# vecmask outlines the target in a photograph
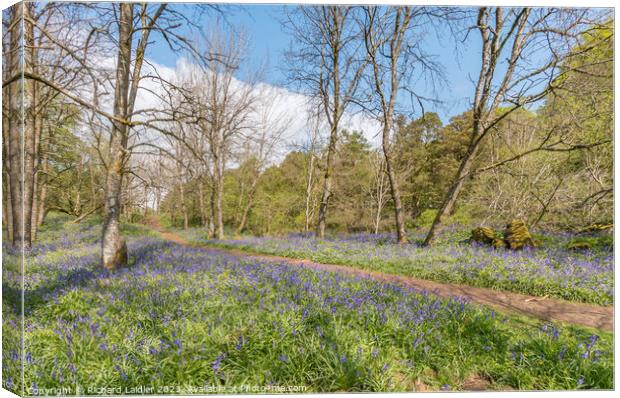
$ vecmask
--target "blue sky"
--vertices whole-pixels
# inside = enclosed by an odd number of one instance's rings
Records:
[[[475,34],[470,35],[469,43],[461,44],[459,55],[454,52],[455,47],[453,41],[448,34],[431,34],[427,35],[425,52],[437,55],[437,60],[443,65],[447,86],[435,93],[421,84],[417,84],[417,89],[422,95],[439,99],[443,103],[439,105],[427,104],[425,111],[436,111],[445,123],[449,121],[450,117],[457,115],[469,108],[469,100],[473,91],[473,85],[471,81],[480,65],[480,52],[476,45],[477,39]],[[245,29],[250,39],[249,53],[247,57],[248,62],[262,63],[268,56],[269,66],[265,78],[266,83],[282,86],[285,81],[285,74],[282,69],[283,63],[283,52],[289,47],[291,38],[281,27],[280,20],[283,15],[283,5],[244,5],[232,8],[230,12],[225,8],[226,18],[231,25]],[[159,64],[174,67],[179,56],[170,51],[162,40],[158,40],[151,49],[150,57]],[[415,110],[414,118],[420,116],[419,109]],[[208,21],[205,21],[205,28],[208,29]]]

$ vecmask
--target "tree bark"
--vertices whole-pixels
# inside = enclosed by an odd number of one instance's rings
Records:
[[[216,232],[215,219],[216,221],[216,196],[215,181],[213,181],[212,188],[210,194],[210,214],[208,228],[208,236],[211,238],[215,238]]]
[[[466,177],[472,174],[472,165],[483,140],[492,127],[513,111],[522,107],[533,99],[511,99],[512,107],[507,108],[499,117],[495,115],[498,108],[505,100],[505,96],[513,82],[513,77],[524,48],[528,41],[535,40],[532,32],[539,27],[526,31],[531,8],[523,8],[517,11],[507,30],[505,26],[506,20],[502,7],[496,7],[493,13],[488,7],[481,7],[478,12],[477,27],[481,36],[482,49],[481,54],[481,66],[474,94],[472,117],[472,128],[468,149],[463,158],[456,175],[447,192],[442,204],[424,241],[425,246],[431,245],[435,242],[441,227],[443,218],[454,211],[456,202],[462,190]],[[507,59],[507,66],[499,80],[498,88],[493,88],[493,81],[498,78],[495,73],[498,61],[502,55],[502,49],[512,36],[512,41]],[[549,72],[542,68],[527,79]],[[531,98],[544,97],[549,89],[545,89]]]
[[[17,81],[8,85],[8,122],[9,127],[8,136],[8,162],[10,202],[12,225],[12,244],[16,248],[23,244],[23,205],[22,164],[23,160],[22,143],[23,135],[22,122],[21,82]],[[10,31],[10,42],[7,62],[10,71],[15,72],[22,69],[22,59],[21,55],[22,47],[21,21],[23,17],[23,3],[14,5],[11,9]]]
[[[116,269],[127,264],[127,249],[126,244],[120,235],[119,224],[121,205],[121,193],[123,177],[123,171],[125,160],[125,149],[128,133],[126,124],[113,120],[110,144],[110,152],[111,156],[106,175],[106,183],[104,213],[102,236],[102,261],[105,268]],[[130,69],[132,44],[133,4],[120,3],[118,55],[116,73],[114,109],[114,116],[126,120],[128,113],[128,104]]]
[[[42,126],[42,120],[45,104],[41,104],[41,84],[32,80],[32,94],[31,119],[33,132],[32,145],[32,185],[30,211],[31,240],[33,243],[36,239],[38,228],[38,213],[39,207],[38,203],[39,195],[39,185],[41,169],[41,152]],[[34,42],[34,35],[32,23],[28,23],[29,29],[28,29],[31,42],[31,65],[29,70],[34,73],[39,73],[37,66],[39,63],[37,49]]]
[[[184,184],[182,182],[180,185],[180,192],[181,208],[183,215],[183,226],[184,230],[190,229],[189,228],[189,219],[186,201]]]
[[[386,170],[390,184],[390,190],[394,205],[396,229],[397,229],[397,241],[400,243],[406,243],[407,241],[404,218],[404,214],[397,177],[394,170],[391,156],[389,138],[389,123],[386,123],[383,132],[383,149],[386,165]]]
[[[12,235],[12,245],[26,249],[31,247],[32,208],[35,165],[35,148],[34,119],[35,97],[33,82],[28,79],[23,79],[23,73],[20,79],[9,84],[8,89],[9,113],[8,118],[9,129],[8,152],[11,218],[13,230]],[[12,73],[19,72],[32,73],[34,51],[33,28],[31,21],[25,22],[25,19],[30,17],[34,4],[22,2],[11,9],[11,18],[10,22],[11,30],[7,63]]]
[[[399,186],[392,159],[390,137],[393,127],[396,101],[400,84],[400,77],[403,72],[398,68],[406,68],[408,65],[399,65],[402,45],[405,44],[406,35],[412,16],[412,8],[403,6],[393,8],[393,20],[389,18],[385,19],[384,26],[375,24],[382,24],[376,17],[376,8],[366,8],[368,24],[364,33],[365,43],[368,55],[372,64],[375,90],[379,97],[383,120],[382,139],[382,146],[390,188],[390,192],[394,203],[395,221],[398,243],[407,243],[401,196]],[[384,57],[388,60],[383,64],[379,61],[378,52],[380,57]],[[389,71],[389,79],[385,77],[382,70]],[[383,37],[383,32],[392,32],[387,36]],[[383,86],[387,83],[388,87]]]
[[[24,189],[23,193],[24,197],[23,219],[24,227],[24,244],[25,248],[30,248],[33,240],[33,233],[32,214],[34,198],[36,194],[35,188],[37,160],[37,95],[35,82],[28,79],[23,81],[24,89],[24,164]],[[24,3],[23,10],[24,8],[24,71],[28,73],[33,73],[34,67],[36,49],[34,43],[34,29],[31,20],[35,3]]]
[[[205,206],[204,189],[204,184],[202,180],[203,179],[200,179],[199,184],[199,203],[201,218],[201,225],[204,227],[208,226],[207,225],[207,219]]]
[[[325,234],[327,211],[329,200],[332,194],[332,176],[336,152],[337,138],[337,130],[338,126],[335,121],[331,129],[329,145],[328,146],[328,150],[325,173],[323,177],[323,191],[319,208],[317,229],[316,233],[317,237],[323,239]]]
[[[375,235],[379,233],[380,224],[381,220],[381,215],[384,205],[384,197],[385,171],[383,168],[383,164],[378,157],[377,167],[376,186],[376,211],[374,217],[374,233]]]
[[[470,173],[474,158],[478,150],[478,146],[474,140],[470,145],[465,155],[462,160],[456,175],[452,183],[436,216],[435,217],[423,244],[425,247],[435,243],[437,236],[441,229],[443,219],[454,211],[456,202],[462,190],[466,178]]]
[[[9,180],[10,176],[9,148],[10,134],[9,128],[10,124],[10,118],[8,117],[10,110],[8,105],[10,101],[10,86],[3,87],[3,91],[2,120],[3,118],[2,129],[3,138],[2,145],[3,157],[2,162],[3,169],[2,171],[3,179],[2,183],[4,188],[2,197],[3,201],[3,225],[6,229],[9,242],[13,242],[13,223],[11,201],[11,185]],[[11,59],[11,54],[6,54],[7,58],[7,64],[10,65]]]
[[[148,189],[149,187],[146,183],[144,186],[144,202],[143,217],[145,221],[148,215]]]
[[[314,163],[315,159],[314,152],[314,145],[311,149],[309,166],[308,177],[306,186],[305,209],[305,221],[304,232],[308,232],[310,227],[310,209],[312,188],[314,175]]]
[[[218,133],[217,147],[214,156],[214,182],[215,206],[214,210],[215,234],[216,239],[224,239],[223,211],[223,196],[224,192],[223,179],[223,167],[224,163],[223,158],[223,140],[222,133]]]
[[[257,186],[259,179],[258,171],[254,176],[250,189],[248,193],[248,201],[246,205],[243,210],[239,224],[236,230],[236,235],[240,235],[243,231],[245,229],[249,214],[253,204]]]
[[[223,182],[221,177],[218,177],[216,185],[216,204],[215,202],[216,208],[216,239],[224,239],[223,209]]]

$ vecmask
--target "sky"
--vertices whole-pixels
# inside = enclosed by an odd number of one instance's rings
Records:
[[[425,42],[425,52],[437,56],[436,60],[443,66],[446,84],[437,90],[432,90],[421,83],[417,85],[417,89],[423,96],[435,98],[441,101],[441,104],[427,105],[424,111],[433,111],[438,113],[445,124],[450,118],[463,112],[469,108],[473,87],[472,78],[480,64],[480,51],[475,47],[476,37],[471,37],[468,43],[460,43],[459,52],[455,52],[455,44],[448,32],[428,33]],[[224,15],[228,23],[236,28],[240,27],[245,30],[250,40],[248,49],[247,62],[257,64],[263,63],[267,59],[268,65],[263,82],[277,86],[286,87],[286,75],[284,69],[284,53],[291,45],[291,37],[283,29],[280,22],[284,16],[284,5],[243,5],[224,8]],[[174,67],[180,56],[172,52],[163,40],[157,40],[153,44],[148,55],[151,59],[161,65]],[[417,117],[421,116],[421,108],[413,111],[412,116]],[[208,30],[209,20],[205,19],[204,24]]]

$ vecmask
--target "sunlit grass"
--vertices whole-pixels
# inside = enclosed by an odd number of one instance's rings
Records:
[[[233,392],[242,386],[278,387],[303,386],[309,391],[409,391],[424,389],[464,389],[472,379],[481,380],[487,389],[548,389],[611,388],[613,384],[612,334],[576,327],[546,324],[522,317],[508,317],[458,299],[444,300],[420,291],[358,277],[236,257],[183,246],[150,237],[130,237],[131,267],[112,273],[99,267],[98,244],[90,238],[98,233],[98,226],[84,227],[82,240],[28,257],[26,261],[25,376],[27,393],[80,388],[82,393],[102,394],[107,387],[126,394],[137,388],[153,388],[145,391],[156,394],[222,391]],[[4,281],[3,340],[4,386],[15,391],[21,390],[20,311],[19,297],[10,294],[16,287]],[[52,245],[67,233],[41,238]]]
[[[323,240],[316,239],[312,236],[292,235],[280,237],[243,237],[238,239],[216,240],[207,239],[205,230],[197,228],[178,232],[193,242],[260,253],[307,259],[319,262],[346,265],[376,271],[425,279],[512,291],[531,295],[556,297],[568,300],[607,305],[613,302],[613,278],[614,264],[613,253],[606,247],[584,252],[569,251],[564,248],[568,238],[547,237],[544,248],[515,251],[478,246],[447,239],[432,248],[421,247],[416,236],[411,239],[414,243],[403,245],[396,244],[394,238],[388,234],[373,235],[367,234],[344,235]]]

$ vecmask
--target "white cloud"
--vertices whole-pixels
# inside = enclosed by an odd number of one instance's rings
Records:
[[[270,113],[272,117],[289,120],[290,124],[287,128],[285,135],[286,144],[300,143],[306,141],[309,133],[308,123],[311,114],[316,114],[316,109],[307,96],[281,87],[261,82],[256,85],[255,91],[259,97],[258,104],[274,102]],[[362,131],[371,143],[377,144],[377,133],[380,127],[378,122],[362,112],[355,113],[347,112],[342,116],[341,127],[350,130]],[[181,58],[174,69],[151,62],[145,67],[144,74],[148,75],[156,71],[158,75],[167,80],[175,79],[179,80],[188,75],[196,66]],[[136,110],[153,108],[159,106],[159,99],[153,93],[160,93],[159,82],[153,79],[145,79],[143,83],[144,89],[139,90],[136,102]],[[247,83],[235,78],[232,86],[238,86],[242,92]],[[322,131],[320,135],[327,135],[329,131]]]
[[[307,96],[281,87],[261,82],[255,85],[255,92],[259,98],[258,104],[269,104],[270,108],[269,114],[271,118],[287,121],[286,131],[283,135],[283,141],[279,152],[275,161],[279,161],[288,149],[308,142],[312,129],[310,116],[317,113],[316,104],[312,103]],[[161,109],[162,105],[161,97],[164,93],[161,81],[152,75],[168,81],[180,81],[198,67],[182,58],[177,61],[175,67],[169,67],[147,60],[143,66],[142,75],[144,76],[137,94],[134,120],[140,120],[143,116],[142,111],[154,109]],[[380,126],[376,120],[361,112],[346,112],[341,119],[341,129],[361,131],[373,146],[378,146],[379,141],[377,136]],[[100,94],[97,99],[100,108],[108,112],[112,112],[114,91],[109,80],[104,87],[99,88]],[[112,77],[116,62],[114,58],[107,58],[96,61],[97,69]],[[158,133],[152,132],[146,135],[142,134],[140,138],[154,143],[162,140]],[[324,121],[319,131],[319,135],[324,142],[328,139],[329,131]],[[86,88],[79,94],[90,101],[95,93]],[[242,91],[249,84],[235,78],[232,86],[237,86]],[[88,128],[84,127],[84,132],[88,135]]]

